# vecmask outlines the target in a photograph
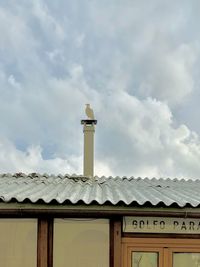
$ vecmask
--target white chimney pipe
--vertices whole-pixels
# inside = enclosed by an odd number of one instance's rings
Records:
[[[85,112],[89,119],[83,120],[82,119],[81,124],[83,124],[84,140],[84,150],[83,169],[83,175],[89,177],[93,177],[94,175],[94,141],[95,125],[97,124],[97,120],[94,119],[94,117],[93,110],[91,109],[89,104],[86,104],[86,108]]]

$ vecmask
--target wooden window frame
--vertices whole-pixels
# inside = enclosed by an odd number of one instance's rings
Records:
[[[130,256],[131,258],[131,253],[134,251],[147,251],[158,252],[161,257],[160,259],[159,257],[159,267],[164,267],[162,266],[168,267],[172,266],[172,261],[173,253],[178,252],[199,252],[200,254],[200,240],[198,239],[184,238],[159,238],[159,236],[156,238],[147,238],[149,237],[143,238],[123,238],[122,241],[122,253],[121,262],[123,267],[127,266],[131,267]],[[165,259],[165,265],[164,262],[164,257]]]
[[[159,257],[158,256],[159,265],[157,266],[162,267],[164,266],[162,266],[162,262],[163,254],[164,254],[163,249],[154,247],[155,248],[142,248],[142,252],[153,252],[158,253]],[[130,258],[133,250],[130,246],[129,249],[128,248],[126,257],[123,257],[122,260],[122,266],[126,266],[131,267],[131,262],[129,261],[128,263],[127,259]],[[134,252],[141,252],[141,248],[134,247]]]

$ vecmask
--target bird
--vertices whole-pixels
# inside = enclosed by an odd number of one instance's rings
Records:
[[[88,118],[92,120],[94,120],[94,114],[93,110],[90,106],[90,104],[86,104],[85,112]]]

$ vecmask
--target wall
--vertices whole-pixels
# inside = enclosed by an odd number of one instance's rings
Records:
[[[54,224],[54,267],[109,267],[109,221],[102,219],[83,219],[79,220],[75,219],[55,219]]]
[[[36,267],[37,257],[37,219],[0,219],[0,266],[5,267]]]

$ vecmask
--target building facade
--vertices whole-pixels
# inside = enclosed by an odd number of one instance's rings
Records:
[[[0,265],[6,267],[67,267],[156,267],[196,267],[200,265],[200,181],[169,179],[149,179],[118,177],[101,178],[95,177],[93,179],[83,176],[42,175],[34,173],[27,175],[21,173],[0,175],[0,232],[1,236],[0,243]]]

